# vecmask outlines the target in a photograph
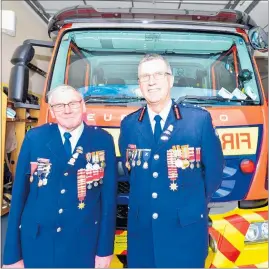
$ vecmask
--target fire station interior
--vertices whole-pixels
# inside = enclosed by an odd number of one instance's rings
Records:
[[[217,89],[227,91],[221,98],[235,94],[234,90],[239,88],[245,99],[235,104],[248,106],[251,112],[252,106],[268,106],[268,50],[253,50],[248,43],[249,54],[243,54],[243,50],[239,39],[215,39],[209,35],[196,31],[189,32],[187,36],[179,36],[176,29],[170,31],[162,29],[156,35],[156,28],[148,29],[142,27],[134,29],[123,28],[119,34],[116,28],[110,33],[112,26],[107,28],[105,33],[101,36],[102,28],[96,29],[97,33],[92,33],[85,27],[81,35],[76,31],[63,37],[59,50],[68,54],[67,59],[59,57],[53,61],[55,65],[52,85],[62,78],[64,82],[82,91],[86,100],[92,95],[96,96],[96,103],[103,95],[107,98],[120,92],[122,97],[135,98],[142,98],[137,79],[138,75],[137,67],[142,55],[153,50],[165,55],[171,64],[173,74],[175,79],[171,94],[177,101],[181,101],[188,95],[203,98],[203,94],[210,92],[216,97]],[[54,19],[61,10],[77,7],[83,8],[89,7],[98,12],[112,14],[117,17],[121,14],[122,21],[127,17],[143,25],[155,20],[176,20],[178,24],[186,17],[197,12],[196,20],[200,21],[206,18],[206,25],[210,25],[210,17],[222,10],[240,12],[251,17],[260,30],[256,33],[268,35],[268,0],[255,1],[229,0],[222,1],[162,0],[152,0],[90,1],[86,0],[68,1],[57,1],[25,0],[19,1],[3,0],[1,13],[2,21],[1,67],[1,114],[2,118],[1,153],[1,258],[3,254],[10,207],[12,203],[12,191],[19,153],[26,133],[44,122],[44,117],[40,121],[42,113],[42,100],[47,89],[46,82],[51,71],[50,67],[54,54],[54,45],[57,39],[56,23]],[[250,261],[243,257],[233,262],[221,251],[220,243],[209,237],[210,253],[206,267],[219,267],[249,268],[250,264],[255,268],[268,263],[268,254],[263,254],[268,247],[268,224],[261,224],[259,229],[249,221],[249,229],[245,229],[249,237],[255,237],[259,230],[262,235],[267,228],[267,235],[263,235],[261,242],[250,239],[253,247],[246,255]],[[236,198],[229,200],[228,191],[233,198],[231,189],[238,184],[243,186],[242,178],[238,179],[239,183],[225,178],[213,201],[208,223],[210,227],[221,218],[222,220],[232,212],[243,218],[243,212],[236,212],[239,202]],[[121,268],[128,267],[126,260],[126,241],[128,210],[128,204],[124,202],[117,205],[117,233],[115,241],[115,253],[111,268]],[[26,41],[32,46],[34,55],[29,62],[23,63],[29,74],[29,79],[19,79],[11,72],[22,58],[17,57],[13,52]],[[253,210],[266,207],[268,203],[266,198],[259,199],[257,186],[255,194],[251,193],[249,197],[257,197],[254,207],[251,199],[241,204],[240,210]],[[118,181],[119,201],[127,200],[130,187],[129,181]],[[26,90],[19,101],[14,100],[13,88],[21,83]],[[254,95],[244,90],[244,83],[252,79],[257,84]],[[229,150],[225,151],[228,164],[241,152],[239,148],[229,155]],[[238,145],[243,143],[233,130],[231,132],[235,139],[223,142]],[[119,179],[124,177],[123,165],[117,155]],[[267,245],[256,255],[254,250],[255,242]],[[220,19],[209,27],[216,30],[217,23],[227,23],[228,19]],[[259,143],[265,139],[257,134],[253,139]],[[226,172],[228,177],[235,172],[232,165]],[[182,39],[181,45],[171,42],[174,38]],[[268,191],[267,174],[266,175],[264,188]],[[219,262],[223,254],[228,263]],[[211,41],[207,44],[201,41],[204,37]],[[237,240],[226,237],[230,244]],[[238,113],[233,113],[234,117],[245,117]],[[131,104],[142,105],[138,99]],[[192,99],[191,104],[203,106]],[[247,133],[247,127],[258,128],[251,124],[244,129]],[[248,159],[248,153],[244,153],[242,158]],[[239,58],[243,66],[237,67]],[[243,35],[247,36],[250,30],[246,30]],[[43,46],[36,44],[42,39]],[[251,69],[246,69],[247,63],[251,65]],[[221,129],[225,127],[225,119],[222,123]],[[229,128],[240,128],[240,124]],[[257,171],[263,164],[256,166]],[[216,198],[221,198],[219,205]],[[189,55],[185,53],[193,49]],[[247,188],[252,184],[248,178],[249,182]],[[268,166],[267,158],[264,165]],[[244,58],[249,56],[249,62]],[[65,63],[62,69],[60,63]],[[220,135],[226,136],[220,131]],[[214,217],[218,213],[220,217]],[[263,123],[266,129],[267,124]]]

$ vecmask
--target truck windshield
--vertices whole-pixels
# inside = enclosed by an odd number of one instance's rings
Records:
[[[171,65],[174,78],[174,85],[171,92],[172,98],[176,100],[213,106],[248,105],[259,105],[261,96],[259,92],[247,46],[242,37],[233,34],[186,32],[150,31],[100,30],[78,30],[70,31],[63,36],[59,46],[53,71],[50,89],[62,84],[68,84],[76,88],[81,92],[88,103],[107,103],[118,102],[123,103],[144,102],[139,87],[137,70],[139,62],[146,53],[157,53],[163,55]]]

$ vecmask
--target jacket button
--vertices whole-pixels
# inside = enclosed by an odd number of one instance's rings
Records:
[[[157,219],[158,218],[158,214],[156,213],[155,212],[152,216],[153,219]]]
[[[154,160],[158,160],[159,159],[159,155],[157,154],[154,155]]]
[[[153,194],[152,192],[152,198],[156,199],[158,195],[158,194],[154,192]]]
[[[62,189],[61,192],[61,194],[64,194],[66,190],[64,189]]]
[[[65,171],[64,176],[68,176],[68,172],[66,172]]]
[[[157,178],[158,177],[158,173],[156,172],[154,172],[153,175],[154,178]]]
[[[59,214],[61,214],[63,213],[63,209],[61,209],[63,208],[59,209],[58,213],[59,211]]]
[[[57,230],[58,233],[61,232],[62,228],[61,230],[61,227],[58,227]]]

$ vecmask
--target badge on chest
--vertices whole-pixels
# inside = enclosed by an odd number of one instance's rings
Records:
[[[132,167],[140,167],[140,166],[144,169],[148,169],[149,166],[148,162],[150,158],[151,154],[151,150],[149,149],[142,149],[132,148],[128,148],[126,151],[126,161],[125,165],[128,170],[131,170]]]
[[[191,169],[200,168],[201,158],[201,148],[199,147],[191,147],[188,145],[174,145],[171,149],[167,150],[167,161],[168,177],[171,182],[170,185],[170,190],[175,191],[176,191],[178,187],[177,182],[178,177],[178,173],[180,173],[180,169],[184,170],[188,168]]]
[[[82,168],[77,171],[77,183],[78,197],[79,203],[78,208],[82,210],[85,206],[85,205],[84,201],[87,193],[87,189],[89,190],[101,184],[103,184],[104,173],[104,169],[106,165],[105,160],[105,152],[103,149],[102,151],[90,152],[86,153],[86,155],[85,155],[87,163],[85,168]]]
[[[48,183],[48,177],[50,173],[52,164],[51,164],[49,159],[41,158],[37,158],[37,160],[36,162],[32,162],[30,163],[31,171],[30,179],[30,183],[33,183],[34,179],[34,175],[36,175],[38,179],[38,187],[46,186]]]

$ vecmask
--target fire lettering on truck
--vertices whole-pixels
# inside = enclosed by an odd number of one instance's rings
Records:
[[[258,127],[243,127],[241,128],[223,128],[217,129],[218,134],[221,141],[223,152],[224,155],[247,155],[256,154],[258,138]]]

